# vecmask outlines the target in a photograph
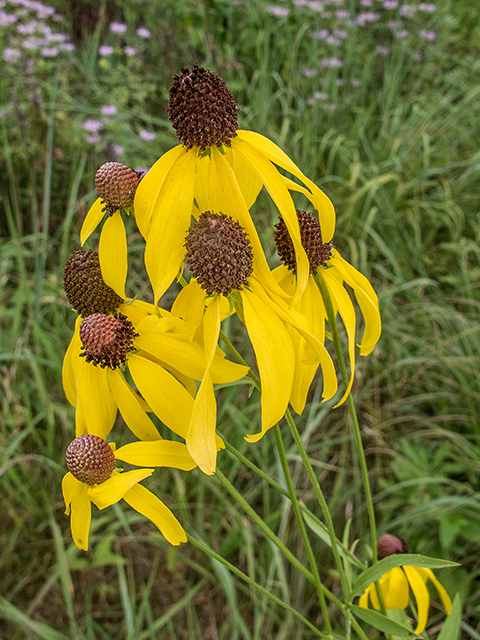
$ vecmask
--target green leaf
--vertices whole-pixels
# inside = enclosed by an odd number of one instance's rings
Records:
[[[354,615],[372,626],[385,633],[405,637],[418,637],[411,629],[397,622],[378,612],[360,607],[353,604],[350,609]]]
[[[418,567],[431,568],[431,569],[458,566],[458,563],[440,559],[431,558],[417,554],[393,554],[379,561],[361,573],[358,577],[353,590],[352,597],[360,596],[371,583],[376,581],[386,572],[395,567],[403,565]]]
[[[460,624],[462,611],[460,594],[458,592],[453,600],[451,613],[447,617],[444,623],[441,631],[437,637],[437,640],[458,640],[460,636]]]

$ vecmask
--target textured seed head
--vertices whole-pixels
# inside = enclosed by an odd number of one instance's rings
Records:
[[[201,287],[206,290],[209,295],[216,293],[226,296],[233,290],[241,290],[243,286],[248,284],[248,278],[253,270],[253,264],[252,249],[247,235],[241,225],[226,215],[219,213],[204,212],[195,223],[188,232],[185,244],[187,250],[186,257],[190,268]]]
[[[128,353],[135,350],[132,340],[139,335],[135,331],[132,323],[122,314],[116,312],[113,316],[97,313],[84,318],[80,326],[80,336],[84,352],[79,355],[86,358],[86,362],[90,362],[96,366],[99,365],[103,368],[108,367],[114,369],[121,365],[125,365]]]
[[[111,448],[105,440],[98,436],[90,434],[77,437],[73,440],[68,447],[66,453],[66,461],[67,467],[71,474],[79,481],[89,485],[102,483],[110,477],[115,467],[115,457]]]
[[[63,284],[68,300],[72,306],[81,316],[85,317],[95,313],[101,313],[108,314],[114,312],[124,300],[104,282],[101,272],[98,253],[91,250],[78,249],[73,252],[67,260],[64,267]]]
[[[179,140],[188,148],[198,147],[202,151],[211,146],[230,145],[231,139],[235,137],[238,126],[237,107],[232,94],[228,89],[224,81],[214,73],[195,64],[191,72],[186,68],[181,68],[182,74],[173,76],[174,80],[169,90],[169,100],[167,112]]]
[[[300,230],[301,241],[309,260],[311,274],[315,275],[319,266],[325,266],[331,255],[332,243],[323,243],[320,226],[318,220],[312,215],[303,211],[297,210],[297,214]],[[280,258],[290,270],[296,273],[297,264],[294,246],[283,218],[279,218],[279,222],[275,226],[275,231],[274,235],[277,252]]]
[[[109,162],[102,165],[97,171],[95,177],[95,185],[99,196],[105,203],[105,210],[112,214],[119,209],[129,206],[133,203],[136,190],[141,179],[140,174],[119,162]]]
[[[405,541],[393,535],[389,534],[384,534],[378,539],[377,544],[377,551],[378,559],[382,559],[386,557],[391,555],[396,554],[408,553],[408,549]]]

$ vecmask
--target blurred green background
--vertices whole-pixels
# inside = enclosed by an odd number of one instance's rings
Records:
[[[371,356],[358,359],[353,392],[363,432],[379,529],[406,538],[411,552],[458,561],[462,568],[437,573],[451,594],[460,589],[463,602],[462,638],[480,639],[480,477],[480,131],[480,8],[475,0],[403,4],[394,0],[281,0],[276,6],[265,0],[89,0],[40,2],[2,0],[0,7],[0,411],[0,638],[9,639],[253,639],[312,638],[311,633],[189,545],[171,548],[151,524],[121,504],[93,516],[89,553],[79,552],[72,542],[61,493],[65,449],[74,436],[74,412],[64,397],[61,381],[62,360],[76,320],[62,290],[63,262],[79,244],[78,233],[86,212],[95,199],[94,174],[99,165],[116,159],[135,169],[149,166],[177,142],[165,112],[172,75],[196,63],[214,70],[227,82],[239,105],[240,126],[272,138],[333,199],[338,217],[334,246],[373,283],[380,300],[384,334]],[[296,575],[213,477],[164,469],[146,483],[171,506],[185,528],[315,622],[320,612],[312,588]],[[329,502],[339,537],[352,517],[349,543],[358,538],[357,552],[368,561],[368,521],[346,410],[320,404],[321,384],[312,387],[308,407],[297,421]],[[219,433],[281,483],[282,474],[271,433],[254,446],[242,440],[260,414],[257,394],[248,399],[246,386],[224,388],[219,397]],[[224,451],[218,465],[264,519],[301,559],[303,551],[288,503]],[[143,242],[130,219],[128,294],[151,300],[143,265]],[[278,214],[263,194],[254,211],[272,266],[276,266],[271,230]],[[286,429],[285,439],[299,496],[313,509],[312,491]],[[340,591],[329,548],[314,538],[322,580],[336,593]],[[435,638],[444,615],[432,607],[428,637]],[[228,328],[242,349],[242,337],[234,326]],[[95,249],[98,233],[87,245]]]

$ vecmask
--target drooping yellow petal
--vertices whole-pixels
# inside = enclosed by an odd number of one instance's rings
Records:
[[[99,258],[102,277],[105,283],[110,287],[125,301],[125,285],[128,267],[127,262],[127,243],[125,227],[119,210],[112,215],[108,217],[103,226],[100,237],[99,246]]]
[[[77,390],[78,394],[78,401],[82,403],[82,409],[89,433],[100,437],[106,439],[115,422],[117,410],[117,404],[108,384],[106,371],[100,367],[86,362],[84,358],[79,357],[77,366],[78,368],[78,386]]]
[[[303,182],[310,190],[315,200],[316,205],[315,207],[319,213],[319,220],[321,228],[323,242],[328,242],[332,239],[335,228],[335,210],[331,201],[325,193],[313,182],[305,176],[295,164],[281,149],[266,137],[251,131],[237,130],[238,137],[233,142],[238,139],[247,141],[254,146],[272,162],[286,170]]]
[[[122,473],[114,472],[110,478],[99,484],[88,487],[88,495],[91,501],[101,510],[120,501],[129,490],[136,484],[152,474],[155,469],[139,469]]]
[[[210,153],[201,158],[198,159],[197,164],[197,179],[195,189],[195,198],[199,212],[211,210],[208,178],[210,170],[212,148]]]
[[[365,323],[365,327],[360,346],[360,355],[367,355],[372,351],[380,336],[381,332],[381,320],[377,295],[374,290],[368,279],[345,260],[341,256],[338,250],[334,249],[332,257],[329,261],[329,265],[338,270],[343,280],[352,288],[364,318]]]
[[[91,506],[87,491],[87,485],[78,481],[69,471],[64,477],[62,481],[62,491],[66,508],[65,513],[70,516],[70,526],[73,539],[78,548],[84,550],[88,550],[88,537],[90,528],[91,516]]]
[[[197,380],[202,380],[205,372],[205,351],[197,344],[191,344],[177,334],[163,333],[158,330],[161,320],[154,316],[149,316],[138,325],[139,337],[135,339],[135,346],[149,353],[162,361],[170,364],[179,371]],[[215,355],[211,367],[211,374],[213,383],[226,383],[238,380],[248,374],[248,367],[242,366]]]
[[[137,484],[130,489],[124,496],[124,500],[134,509],[152,521],[161,532],[169,543],[176,546],[183,542],[187,542],[187,537],[182,527],[168,507],[146,488]]]
[[[152,441],[161,440],[160,434],[152,421],[145,412],[141,404],[139,396],[130,386],[126,381],[122,373],[119,369],[113,370],[107,368],[105,371],[107,378],[109,387],[118,406],[118,408],[125,422],[130,429],[140,440],[147,441]],[[131,355],[130,359],[135,358],[135,355]]]
[[[368,609],[368,601],[371,588],[371,584],[365,591],[362,595],[359,600],[359,606],[363,608]]]
[[[180,157],[170,169],[154,202],[149,232],[146,239],[145,264],[154,293],[155,305],[170,285],[180,270],[185,253],[184,240],[190,226],[196,178],[196,169],[198,150],[194,148]]]
[[[231,147],[224,147],[225,156],[229,165],[231,166],[242,195],[248,210],[255,202],[263,186],[262,181],[256,172],[252,169],[250,165],[243,161],[234,151]]]
[[[256,278],[250,278],[250,285],[252,289],[274,312],[279,317],[288,325],[298,331],[305,340],[304,347],[299,355],[305,363],[314,364],[317,359],[320,363],[323,374],[323,392],[322,396],[324,401],[333,397],[337,390],[338,386],[335,369],[331,358],[323,343],[313,334],[305,316],[297,311],[301,296],[295,307],[288,308],[285,302],[278,298],[274,300],[267,295],[263,289],[261,284],[257,282]],[[313,352],[311,355],[304,355],[311,350],[307,348],[307,344]]]
[[[175,316],[184,320],[184,330],[190,342],[193,342],[196,334],[202,322],[204,313],[206,293],[194,278],[190,283],[183,288],[178,295],[173,303],[171,312]]]
[[[77,372],[76,365],[79,358],[81,343],[79,333],[79,329],[82,319],[80,316],[76,319],[74,332],[72,338],[65,354],[62,370],[62,378],[65,395],[69,403],[73,406],[77,406]]]
[[[160,157],[141,180],[138,186],[135,194],[134,203],[135,219],[140,232],[145,239],[148,237],[152,215],[156,209],[156,202],[165,179],[172,167],[178,159],[186,154],[186,148],[182,145],[178,145],[168,151]]]
[[[219,295],[216,295],[206,310],[203,321],[205,350],[205,372],[195,399],[191,418],[186,439],[186,443],[190,454],[202,471],[208,475],[215,473],[217,451],[215,430],[216,426],[216,401],[210,372],[219,338],[220,328],[220,302]]]
[[[417,567],[417,570],[423,578],[425,582],[429,579],[433,582],[438,592],[448,615],[451,613],[451,609],[452,605],[451,600],[447,592],[443,586],[438,580],[431,569],[422,567]]]
[[[294,380],[290,402],[297,414],[301,415],[305,406],[308,392],[318,367],[318,363],[310,364],[304,355],[305,347],[309,346],[302,335],[297,330],[289,329],[295,349],[296,360]],[[313,278],[309,278],[305,291],[295,308],[309,321],[311,333],[323,344],[325,339],[325,322],[326,314],[322,297],[318,288]],[[331,390],[333,396],[337,389],[335,371],[327,370],[323,372],[324,376],[330,375],[335,382]]]
[[[81,228],[80,237],[82,247],[86,241],[99,225],[105,214],[105,204],[100,197],[97,199],[88,211]]]
[[[297,288],[292,302],[293,307],[304,291],[309,274],[309,262],[301,241],[298,219],[294,203],[291,196],[286,187],[282,177],[277,170],[261,151],[246,141],[238,141],[234,139],[231,144],[234,152],[242,157],[258,174],[282,216],[287,228],[295,250],[297,265]]]
[[[256,276],[264,285],[278,295],[283,296],[284,292],[279,287],[273,278],[264,253],[257,231],[247,207],[234,173],[225,156],[216,148],[212,148],[209,181],[209,190],[210,204],[213,211],[223,213],[231,217],[243,227],[247,234],[253,253],[253,268]],[[243,156],[238,155],[237,165],[241,163]]]
[[[270,307],[253,293],[245,289],[241,293],[246,327],[255,353],[262,386],[261,394],[262,422],[261,433],[245,437],[248,442],[256,442],[284,416],[289,400],[292,387],[295,363],[295,356],[291,339],[283,323]]]
[[[389,574],[387,588],[382,592],[386,609],[404,609],[408,606],[409,598],[409,587],[407,579],[403,570],[399,567],[394,567],[387,573]]]
[[[193,398],[183,386],[167,371],[155,363],[137,354],[134,358],[129,359],[128,364],[134,383],[153,411],[164,424],[182,438],[186,437],[193,407]]]
[[[84,404],[81,400],[78,400],[75,413],[75,437],[79,437],[79,436],[88,434],[87,420],[85,419]]]
[[[339,406],[344,402],[351,390],[353,382],[355,370],[355,335],[356,319],[354,306],[347,292],[340,281],[332,274],[330,269],[322,269],[318,272],[323,279],[328,289],[334,309],[335,315],[338,313],[342,319],[346,331],[348,343],[348,348],[351,370],[350,379],[348,385],[342,398],[335,406],[335,408]]]
[[[177,442],[165,440],[156,440],[158,441],[140,442],[136,442],[128,444],[116,450],[115,454],[115,458],[133,465],[145,467],[169,467],[188,471],[194,468],[196,465],[189,453],[185,444]]]
[[[417,605],[418,623],[415,632],[416,634],[423,632],[426,626],[430,602],[430,597],[426,585],[416,567],[402,565],[403,570],[404,570],[415,597]]]

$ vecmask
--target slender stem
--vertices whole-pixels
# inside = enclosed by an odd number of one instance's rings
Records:
[[[377,562],[377,545],[375,516],[368,472],[359,423],[351,394],[347,396],[347,403],[352,421],[353,425],[357,451],[360,463],[369,518],[372,550],[373,558],[373,562]],[[349,380],[343,355],[342,347],[339,334],[332,302],[327,286],[319,270],[314,278],[321,293],[324,302],[328,320],[337,357],[343,382],[347,389]]]
[[[224,436],[220,434],[227,450],[240,460],[246,466],[256,473],[276,490],[286,497],[290,497],[289,493],[277,482],[242,454],[226,440]],[[349,548],[336,538],[337,546],[341,548],[344,555],[348,556],[350,561],[354,564],[361,570],[364,570],[368,567],[363,563],[351,552]],[[300,510],[307,514],[318,526],[328,533],[328,529],[324,523],[302,502],[298,502]]]
[[[255,511],[235,488],[221,471],[217,468],[215,474],[228,491],[258,525],[269,539],[277,546],[288,560],[311,582],[315,584],[315,580],[313,575],[295,556],[278,537],[268,526],[264,521]]]
[[[243,365],[248,367],[248,365],[237,350],[230,341],[222,330],[220,332],[220,336],[222,340],[229,350],[239,363]],[[249,369],[247,375],[253,382],[257,389],[261,390],[261,383],[259,378]]]
[[[327,631],[329,636],[333,638],[332,633],[332,628],[323,590],[323,585],[321,581],[315,557],[307,534],[304,520],[300,512],[299,504],[290,472],[287,460],[285,448],[278,423],[274,428],[274,432],[277,448],[282,466],[284,475],[287,485],[290,499],[295,518],[297,522],[305,549],[306,549],[314,579]]]
[[[189,542],[208,555],[222,564],[235,574],[241,578],[248,584],[274,602],[291,613],[299,619],[315,633],[318,637],[327,639],[328,637],[317,629],[310,621],[303,616],[295,609],[271,593],[249,577],[249,576],[230,563],[221,556],[205,545],[187,532],[187,538]]]
[[[346,577],[343,564],[338,549],[337,540],[329,508],[309,459],[296,425],[289,409],[287,407],[286,419],[291,431],[303,462],[305,468],[308,474],[314,490],[321,507],[331,542],[332,550],[338,570],[344,596],[346,604],[350,603],[350,591]]]

